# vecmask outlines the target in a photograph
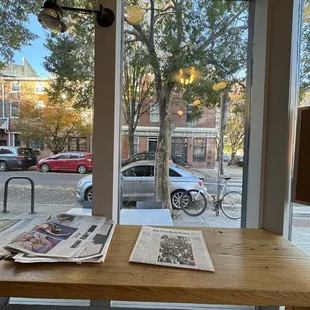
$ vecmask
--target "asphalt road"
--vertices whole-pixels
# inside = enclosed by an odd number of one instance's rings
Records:
[[[53,205],[57,204],[70,205],[76,205],[76,187],[79,180],[85,176],[74,173],[43,173],[36,171],[11,171],[7,172],[0,172],[0,207],[3,203],[5,181],[9,178],[15,176],[20,176],[29,177],[35,182],[35,204]],[[30,194],[30,185],[29,181],[23,180],[12,180],[9,184],[8,207],[25,203],[29,203],[31,199]]]

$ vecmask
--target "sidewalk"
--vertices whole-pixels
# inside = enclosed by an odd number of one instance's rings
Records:
[[[217,181],[218,177],[218,162],[216,162],[215,165],[214,169],[198,168],[191,168],[189,169],[193,171],[201,174],[204,175],[206,182],[212,182]],[[237,178],[242,178],[243,167],[232,166],[227,166],[227,162],[224,162],[224,175],[228,177]]]

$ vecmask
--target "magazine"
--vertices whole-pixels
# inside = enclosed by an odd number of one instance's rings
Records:
[[[58,214],[38,223],[30,229],[25,231],[17,236],[6,245],[4,249],[16,255],[13,257],[15,261],[24,263],[45,262],[102,262],[104,259],[115,228],[113,221],[106,221],[106,218],[101,217],[64,214]]]
[[[214,267],[205,242],[202,232],[198,230],[180,230],[143,226],[141,230],[129,260],[131,262],[159,265],[173,267],[194,269],[215,272]]]

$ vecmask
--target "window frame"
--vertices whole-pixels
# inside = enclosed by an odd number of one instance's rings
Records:
[[[19,118],[20,116],[20,102],[18,101],[13,101],[11,102],[10,103],[10,118]],[[18,116],[13,115],[13,104],[17,104],[18,105],[18,109],[16,109],[18,112]]]
[[[21,83],[20,81],[12,81],[11,84],[11,93],[20,93]],[[18,84],[18,92],[17,90],[13,90],[13,84]]]
[[[46,85],[45,87],[46,83],[47,82],[42,82],[36,81],[34,87],[35,89],[34,90],[35,94],[43,94],[45,93]],[[43,84],[44,86],[44,90],[42,91],[37,91],[37,88],[38,84]]]
[[[150,114],[149,112],[150,116],[150,123],[158,123],[160,119],[159,107],[157,103],[150,103],[150,110],[149,108]]]
[[[195,163],[202,162],[206,162],[207,146],[207,142],[205,138],[193,138],[193,155],[192,153],[193,158],[193,162],[197,162]],[[198,155],[200,156],[195,155],[195,150],[197,149],[202,149],[203,151],[203,155]],[[195,141],[197,142],[197,140],[201,141],[203,145],[202,147],[199,143],[199,145],[196,144]],[[200,159],[197,159],[198,158]]]

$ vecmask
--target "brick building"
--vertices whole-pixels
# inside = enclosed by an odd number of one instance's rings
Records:
[[[193,121],[191,115],[192,106],[188,106],[176,99],[172,100],[171,111],[171,117],[173,126],[171,152],[172,158],[181,157],[184,162],[190,167],[203,168],[214,168],[216,148],[216,137],[217,133],[216,124],[216,109],[202,108],[200,117]],[[159,110],[157,106],[150,102],[150,107],[147,112],[142,115],[137,126],[135,133],[134,149],[135,153],[145,151],[156,151],[157,143],[157,139],[159,131]],[[123,118],[122,127],[122,158],[126,158],[129,156],[128,133],[128,126]],[[181,110],[183,114],[179,112]]]
[[[50,83],[50,79],[38,77],[38,75],[25,58],[24,57],[22,65],[14,64],[8,64],[0,73],[0,142],[0,146],[26,146],[41,151],[40,159],[42,157],[50,156],[52,153],[44,148],[44,144],[37,141],[21,141],[20,136],[21,133],[16,130],[16,121],[19,117],[20,113],[20,106],[24,100],[29,100],[30,97],[38,107],[44,107],[44,103],[47,99],[46,93],[46,89]],[[90,151],[90,137],[75,137],[71,142],[67,150],[70,151]]]

